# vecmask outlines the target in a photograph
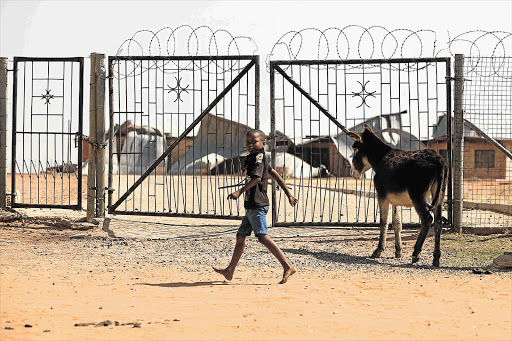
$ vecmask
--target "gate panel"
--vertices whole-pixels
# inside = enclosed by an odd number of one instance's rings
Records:
[[[82,209],[82,128],[83,106],[83,58],[36,58],[14,57],[13,101],[13,127],[12,131],[11,198],[12,207],[40,207]]]
[[[377,199],[373,188],[372,171],[368,171],[362,180],[355,180],[349,176],[353,141],[343,132],[342,127],[361,132],[364,124],[368,124],[385,142],[395,147],[408,150],[427,148],[437,149],[451,163],[451,142],[450,105],[450,58],[417,59],[330,61],[271,61],[272,147],[274,167],[286,178],[286,182],[300,202],[293,208],[287,205],[286,194],[273,188],[273,222],[274,226],[301,225],[378,225],[379,220]],[[403,225],[419,224],[419,218],[413,208],[402,208],[402,219]],[[451,184],[448,188],[448,202],[451,203]],[[448,215],[451,221],[451,208]]]
[[[227,201],[227,196],[243,178],[244,144],[246,130],[258,127],[259,99],[258,57],[251,56],[222,57],[110,57],[109,62],[111,79],[110,132],[109,213],[162,215],[205,216],[239,219],[243,213],[243,201]]]

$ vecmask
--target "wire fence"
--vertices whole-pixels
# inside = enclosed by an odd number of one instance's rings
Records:
[[[504,153],[482,137],[469,126],[464,126],[464,205],[463,224],[468,226],[485,227],[512,227],[512,160]],[[465,71],[464,100],[465,118],[498,142],[507,150],[512,151],[512,57],[480,57],[466,57],[464,67]]]
[[[186,106],[182,101],[188,97],[207,97],[221,88],[220,75],[238,74],[245,65],[238,62],[223,64],[208,58],[200,63],[161,57],[185,56],[194,58],[207,57],[264,55],[268,72],[271,61],[305,61],[382,60],[454,57],[456,53],[465,55],[464,111],[465,118],[498,142],[507,150],[512,151],[512,34],[508,32],[475,30],[454,35],[428,30],[413,30],[405,28],[390,29],[380,26],[365,27],[356,25],[323,29],[309,28],[287,32],[279,37],[270,51],[260,51],[255,41],[248,36],[234,35],[223,29],[213,29],[207,26],[196,27],[182,25],[177,27],[165,27],[157,31],[139,30],[120,44],[115,56],[126,58],[125,69],[114,67],[114,84],[125,84],[124,95],[134,92],[130,104],[120,109],[119,104],[123,99],[119,92],[113,94],[119,97],[115,111],[142,112],[142,107],[160,120],[147,118],[137,121],[133,117],[117,115],[111,132],[119,132],[123,123],[131,120],[142,126],[158,125],[157,130],[166,130],[171,140],[176,139],[184,130],[184,126],[174,123],[166,125],[164,117],[183,117]],[[464,126],[464,226],[512,226],[512,160],[469,126]],[[260,103],[259,92],[247,85],[236,97],[251,103],[247,110],[232,106],[243,117],[250,110],[251,122],[242,122],[250,126],[260,126],[256,108]],[[357,102],[364,111],[363,121],[382,116],[384,112],[371,112],[364,100],[373,98],[364,78],[346,97]],[[426,143],[439,135],[443,112],[442,108],[434,113],[437,122],[427,122],[428,133],[421,132],[420,123],[408,122],[410,133],[416,132],[421,143]],[[399,74],[423,74],[431,65],[427,64],[413,70],[410,64],[386,65],[381,71]],[[170,189],[166,192],[167,212],[188,211],[180,204],[188,191],[177,184],[168,188],[180,189],[180,200],[170,199],[174,192]],[[162,176],[168,175],[177,156],[171,154],[162,164]],[[197,86],[187,88],[188,80],[184,73],[201,73]],[[269,86],[268,74],[261,72],[262,104],[267,106],[264,88]],[[325,66],[310,67],[312,71],[330,76],[338,71]],[[152,94],[158,92],[169,102],[165,110],[155,109],[159,104]],[[328,130],[318,128],[314,135],[321,139],[331,134]],[[120,148],[114,153],[120,171],[123,152]],[[261,117],[261,129],[268,132],[268,118]],[[368,74],[362,67],[357,66],[349,72]],[[223,102],[214,109],[226,112],[225,106],[232,107]],[[401,112],[402,107],[388,109],[386,113]],[[251,77],[255,84],[261,75],[254,73]],[[199,126],[187,138],[193,139]],[[234,211],[226,210],[222,215],[232,215]],[[311,128],[312,122],[304,122],[303,126]],[[155,57],[155,60],[146,59],[142,61],[139,57]],[[200,104],[196,109],[200,112],[206,107]],[[167,112],[174,104],[180,108]],[[333,86],[329,77],[326,89]],[[206,164],[218,161],[205,158]],[[434,83],[443,83],[442,75]],[[140,212],[145,204],[140,204],[136,211]],[[8,188],[8,192],[14,193],[17,188]],[[215,210],[207,213],[214,215],[220,213]],[[405,82],[403,78],[398,78],[397,83]],[[158,87],[150,85],[158,81]],[[196,91],[204,85],[204,91]],[[254,93],[248,101],[248,93]],[[87,135],[87,124],[83,131]],[[306,139],[312,136],[299,136]],[[182,151],[180,146],[175,152]],[[191,209],[192,214],[199,213]]]

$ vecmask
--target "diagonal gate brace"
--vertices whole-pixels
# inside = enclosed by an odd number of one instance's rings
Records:
[[[333,116],[319,103],[306,91],[300,87],[300,85],[295,82],[280,66],[274,65],[276,71],[277,71],[296,89],[300,92],[316,107],[345,133],[348,134],[349,130],[344,126]]]

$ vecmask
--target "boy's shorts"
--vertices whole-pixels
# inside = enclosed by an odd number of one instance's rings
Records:
[[[246,209],[246,213],[238,230],[237,234],[239,235],[250,236],[253,230],[255,235],[267,235],[268,231],[266,217],[266,213],[268,212],[269,206],[265,206],[260,208],[250,209]]]

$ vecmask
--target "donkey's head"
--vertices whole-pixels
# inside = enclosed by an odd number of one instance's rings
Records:
[[[355,141],[352,146],[353,150],[353,156],[352,161],[351,174],[355,179],[359,179],[366,171],[372,168],[371,161],[378,151],[382,149],[382,146],[386,146],[382,141],[372,130],[366,123],[362,133],[349,131],[348,136]]]

